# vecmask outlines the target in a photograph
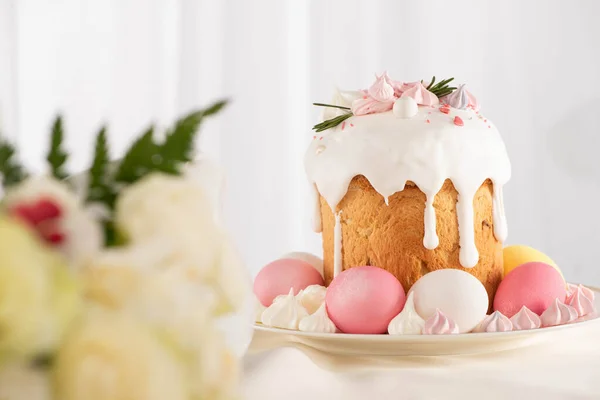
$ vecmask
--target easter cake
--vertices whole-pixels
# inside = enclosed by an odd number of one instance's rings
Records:
[[[493,123],[480,113],[477,99],[462,85],[450,86],[453,79],[408,82],[395,81],[383,72],[367,90],[337,91],[330,103],[314,103],[324,109],[322,122],[314,126],[315,133],[305,156],[305,168],[312,187],[315,231],[322,233],[323,259],[305,253],[292,253],[266,266],[256,277],[254,289],[259,302],[256,321],[268,326],[317,332],[416,334],[448,334],[531,329],[568,323],[595,313],[593,292],[585,287],[568,286],[555,263],[542,253],[523,246],[502,247],[508,233],[502,191],[511,174],[511,166],[502,138]]]

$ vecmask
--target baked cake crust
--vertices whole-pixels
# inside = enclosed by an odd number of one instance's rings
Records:
[[[473,199],[475,244],[479,254],[479,261],[474,268],[462,268],[459,259],[459,233],[456,206],[458,194],[451,181],[447,179],[435,197],[434,204],[436,219],[436,230],[439,237],[439,245],[433,250],[426,249],[423,244],[424,232],[424,215],[426,196],[413,182],[407,182],[405,189],[390,196],[386,205],[383,196],[376,191],[364,176],[358,176],[352,179],[346,194],[336,208],[339,213],[342,227],[342,270],[355,266],[372,265],[390,271],[401,283],[407,292],[422,275],[435,270],[449,268],[460,269],[477,277],[484,285],[491,300],[503,276],[502,244],[494,237],[493,198],[493,185],[489,179],[482,184]],[[331,208],[320,195],[320,208],[322,228],[324,263],[324,275],[326,286],[333,280],[334,272],[335,218]]]

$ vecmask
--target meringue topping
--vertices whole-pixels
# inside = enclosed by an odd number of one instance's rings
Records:
[[[255,298],[255,322],[260,323],[261,321],[263,312],[267,309],[266,308],[259,300]]]
[[[567,298],[566,303],[567,304],[575,309],[579,317],[585,316],[594,312],[595,308],[592,300],[587,297],[584,292],[581,285],[576,287],[573,293]]]
[[[474,332],[507,332],[513,330],[513,324],[510,319],[497,310],[490,315],[487,315],[480,323],[475,329]]]
[[[278,299],[262,313],[261,320],[262,324],[267,326],[295,330],[297,330],[301,319],[309,315],[305,308],[300,303],[294,295],[292,287],[288,295],[281,297]]]
[[[425,322],[425,320],[417,314],[414,304],[414,292],[411,292],[408,297],[402,311],[395,317],[391,320],[388,326],[388,333],[392,335],[407,334],[413,334],[415,335],[422,334]]]
[[[536,329],[541,327],[541,320],[539,316],[525,306],[523,306],[518,313],[515,314],[511,319],[513,326],[513,330],[517,331],[520,330],[527,330]]]
[[[428,335],[459,334],[459,329],[456,323],[445,315],[438,309],[436,309],[436,312],[429,318],[425,321],[423,329],[423,334]]]
[[[307,310],[309,314],[313,314],[323,305],[325,301],[326,291],[326,287],[319,285],[310,285],[303,290],[296,296],[300,302],[301,305]]]
[[[458,87],[455,91],[448,95],[444,97],[444,102],[450,106],[457,109],[462,109],[462,110],[466,109],[469,104],[469,99],[466,92],[465,85],[463,84]]]
[[[578,318],[577,311],[571,306],[561,302],[556,298],[552,304],[542,313],[541,317],[542,327],[548,327],[562,325],[567,324],[573,321]]]
[[[335,325],[328,316],[324,302],[315,312],[311,315],[306,316],[300,320],[299,327],[300,331],[310,332],[329,333],[334,333],[338,331]]]

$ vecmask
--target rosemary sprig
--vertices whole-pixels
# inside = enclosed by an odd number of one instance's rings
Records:
[[[351,110],[351,108],[343,106],[329,104],[323,103],[313,103],[313,105],[318,106],[325,107],[336,108],[344,110]]]
[[[340,124],[347,119],[353,116],[354,115],[350,112],[349,112],[333,118],[328,120],[326,120],[314,126],[315,127],[311,128],[317,132],[321,132],[331,128],[333,128]]]
[[[433,76],[431,82],[426,89],[435,94],[439,98],[447,95],[453,92],[457,87],[450,87],[448,84],[455,79],[454,78],[450,78],[440,81],[434,85],[435,80],[435,76]]]

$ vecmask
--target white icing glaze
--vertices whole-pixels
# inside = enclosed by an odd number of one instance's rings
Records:
[[[505,241],[507,231],[502,198],[502,187],[510,178],[511,168],[504,144],[496,128],[479,114],[470,108],[463,110],[451,108],[449,114],[441,113],[438,107],[420,106],[417,114],[411,119],[398,118],[392,112],[350,117],[342,129],[341,125],[318,134],[305,155],[306,174],[336,215],[335,244],[334,263],[341,272],[341,229],[337,207],[347,191],[349,183],[355,176],[364,175],[376,191],[386,199],[395,193],[403,190],[407,181],[412,181],[426,194],[424,247],[435,248],[439,241],[435,232],[435,210],[433,206],[434,198],[446,179],[450,179],[459,194],[457,208],[460,248],[460,262],[463,267],[472,267],[476,265],[479,257],[474,240],[474,219],[472,203],[474,195],[487,178],[492,180],[494,194],[493,198],[494,234],[499,241]],[[457,126],[453,122],[455,116],[460,116],[465,126]],[[317,146],[324,146],[325,150],[316,155]]]
[[[312,197],[313,206],[312,225],[314,231],[320,233],[322,230],[321,209],[320,208],[320,196],[315,184],[311,184],[311,188],[310,192]]]
[[[333,276],[335,277],[342,272],[342,228],[340,216],[341,212],[337,212],[335,215],[334,240],[334,267]]]

